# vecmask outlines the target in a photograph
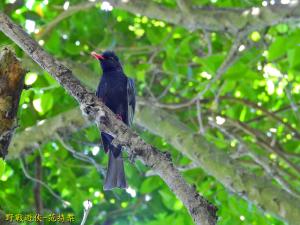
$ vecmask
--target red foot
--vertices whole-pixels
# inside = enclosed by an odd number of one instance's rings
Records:
[[[122,121],[122,116],[120,114],[116,114],[116,118]]]
[[[104,98],[99,97],[99,100],[104,103],[105,103],[103,99]]]

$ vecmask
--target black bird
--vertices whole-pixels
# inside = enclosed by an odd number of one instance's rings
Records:
[[[99,83],[96,94],[104,103],[108,107],[115,113],[118,119],[120,119],[129,126],[132,124],[135,108],[135,89],[134,80],[128,77],[124,74],[123,69],[118,57],[111,51],[106,51],[102,54],[98,54],[92,51],[91,55],[95,57],[99,61],[102,68],[103,74]],[[108,169],[105,180],[104,190],[109,190],[113,188],[127,188],[127,185],[125,177],[124,166],[122,156],[122,146],[115,147],[112,143],[114,137],[107,133],[101,132],[101,136],[104,149],[107,154],[108,151],[109,155]]]

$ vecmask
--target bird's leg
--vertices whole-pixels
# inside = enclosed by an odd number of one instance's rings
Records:
[[[133,152],[129,152],[128,157],[129,162],[132,164],[136,163],[135,162],[135,160],[137,156],[137,154]]]
[[[99,97],[98,97],[101,102],[105,103],[103,98]]]
[[[120,114],[116,114],[116,118],[122,121],[123,120],[121,115]]]

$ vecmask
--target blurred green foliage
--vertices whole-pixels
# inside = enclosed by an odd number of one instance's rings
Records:
[[[115,50],[122,60],[126,74],[136,80],[138,95],[146,98],[154,95],[164,104],[173,104],[187,101],[201,92],[216,73],[234,41],[234,37],[224,33],[210,33],[208,42],[203,31],[188,32],[185,28],[116,9],[109,11],[101,10],[101,3],[85,11],[80,11],[61,21],[46,33],[42,32],[67,8],[66,1],[58,0],[38,0],[16,1],[6,0],[0,2],[0,7],[4,10],[19,24],[23,27],[50,53],[61,60],[69,60],[86,66],[100,76],[99,64],[90,57],[90,51]],[[33,176],[35,172],[35,160],[38,155],[42,156],[43,181],[64,200],[70,202],[69,206],[63,205],[61,201],[53,197],[46,188],[42,188],[42,198],[44,205],[44,214],[55,213],[75,213],[76,224],[80,224],[83,212],[83,202],[89,199],[93,204],[87,224],[132,224],[155,225],[160,224],[187,225],[193,223],[186,209],[159,177],[147,174],[148,170],[138,161],[135,166],[126,161],[126,172],[130,189],[126,191],[103,192],[102,188],[103,178],[91,164],[76,159],[59,141],[51,140],[23,158],[27,172]],[[292,24],[279,24],[260,31],[254,31],[243,41],[240,56],[219,81],[214,83],[204,97],[208,99],[224,95],[250,100],[271,112],[300,101],[300,27]],[[254,205],[229,192],[219,182],[199,168],[194,168],[183,172],[185,179],[190,183],[195,185],[198,191],[218,207],[219,225],[283,225],[284,223],[271,215],[265,214]],[[28,72],[25,83],[32,86],[29,90],[24,90],[20,102],[18,132],[36,124],[40,121],[52,117],[78,105],[51,76],[41,70]],[[18,160],[0,161],[0,208],[9,213],[35,213],[33,188],[35,184],[31,179],[26,178]],[[208,126],[208,117],[222,115],[242,122],[249,121],[261,115],[262,111],[240,103],[221,99],[217,104],[212,101],[202,106],[202,113],[206,139],[230,155],[238,148],[237,141],[228,137],[219,130]],[[90,127],[73,134],[67,134],[64,140],[76,150],[92,157],[105,168],[107,157],[102,150],[97,154],[97,146],[100,146],[99,132],[96,127]],[[267,117],[250,123],[251,127],[258,130],[263,134],[279,141],[284,149],[293,154],[300,153],[299,139],[295,139],[285,126]],[[170,152],[176,165],[180,167],[189,164],[190,160],[163,140],[140,128],[134,127],[144,139],[161,150]],[[193,0],[194,6],[241,7],[261,6],[261,0],[228,0],[224,1],[210,0]],[[256,144],[251,135],[240,132],[240,136],[256,154],[270,158],[270,163],[293,173],[278,156],[273,157]],[[169,111],[177,116],[185,123],[197,132],[198,127],[196,106]],[[290,109],[280,113],[280,117],[294,128],[299,130],[299,113]],[[247,157],[239,159],[244,167],[258,175],[265,175],[263,169]],[[1,33],[0,45],[13,45],[19,57],[24,57],[24,53]],[[175,0],[155,0],[166,7],[176,7]],[[299,188],[299,179],[293,179],[288,175],[283,176],[292,186]],[[85,1],[72,0],[69,7]],[[212,53],[208,54],[208,43],[211,42]],[[299,157],[292,159],[295,164],[299,164]]]

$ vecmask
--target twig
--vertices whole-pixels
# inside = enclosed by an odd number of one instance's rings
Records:
[[[220,95],[226,83],[226,79],[225,81],[221,81],[221,83],[220,88],[217,89],[213,102],[214,106],[215,105],[217,106],[214,108],[218,109],[219,105]]]
[[[218,129],[227,136],[231,138],[232,139],[238,140],[242,149],[237,153],[240,156],[242,152],[243,157],[245,154],[249,156],[259,165],[273,178],[288,192],[299,198],[300,198],[300,194],[290,186],[290,184],[277,172],[278,168],[275,169],[275,168],[271,166],[269,160],[261,156],[259,156],[247,148],[247,144],[239,137],[235,136],[235,135],[230,133],[224,128],[212,121],[209,121],[209,124],[213,127],[217,128]]]
[[[164,108],[173,109],[177,109],[187,107],[196,103],[196,101],[201,100],[203,96],[211,87],[211,85],[221,78],[221,77],[234,62],[237,58],[237,51],[241,42],[241,41],[245,34],[241,32],[237,37],[225,59],[221,65],[218,69],[214,78],[210,80],[203,90],[196,95],[195,97],[188,101],[183,103],[175,104],[165,104],[157,102],[155,104],[156,106]]]
[[[290,109],[291,109],[292,106],[290,105],[285,105],[287,106],[282,106],[284,107],[277,109],[279,110],[272,111],[271,113],[275,114],[286,111]],[[266,116],[267,115],[263,115],[259,116],[255,118],[251,119],[247,121],[244,122],[246,123],[251,123],[259,121],[265,118]],[[300,102],[295,103],[296,106],[299,106],[300,104]]]
[[[200,134],[204,134],[205,132],[205,130],[203,126],[202,116],[201,111],[201,107],[200,100],[197,100],[196,103],[197,114],[197,118],[199,126],[199,132]]]
[[[245,35],[245,33],[239,33],[236,38],[229,51],[225,59],[222,63],[220,67],[218,69],[214,78],[210,80],[210,81],[207,85],[196,97],[197,99],[201,99],[206,92],[211,88],[211,85],[221,78],[221,77],[227,70],[235,61],[237,58],[238,54],[237,54],[239,46],[243,39]]]
[[[70,204],[69,202],[64,200],[58,195],[46,184],[42,181],[32,177],[32,175],[31,177],[25,168],[22,160],[23,159],[19,159],[20,164],[23,172],[25,176],[26,177],[36,183],[38,183],[47,189],[53,197],[62,202],[64,206],[69,206]]]
[[[171,81],[169,83],[160,94],[160,95],[155,98],[158,100],[164,97],[168,92],[170,88],[173,84],[173,83],[175,80],[175,76],[173,76]]]
[[[246,124],[239,121],[234,120],[228,117],[225,117],[228,122],[233,125],[239,128],[245,132],[246,133],[252,136],[255,140],[257,144],[258,144],[265,149],[272,153],[274,153],[281,157],[288,165],[300,174],[300,168],[296,165],[285,155],[285,151],[283,151],[278,143],[277,142],[275,146],[270,146],[270,144],[264,139],[268,139],[267,137],[258,131],[250,127]]]
[[[291,107],[294,112],[295,117],[299,120],[298,121],[300,120],[299,117],[299,112],[297,104],[296,105],[292,97],[290,92],[291,90],[290,86],[289,88],[290,84],[289,82],[285,90],[287,96],[290,102]]]
[[[300,139],[300,133],[288,123],[283,121],[283,119],[282,119],[273,112],[271,112],[264,108],[258,105],[257,104],[246,99],[237,98],[233,97],[226,96],[222,96],[221,99],[226,100],[238,102],[242,103],[255,109],[257,109],[261,111],[266,115],[278,122],[287,127],[294,135],[297,139]]]
[[[36,183],[34,190],[34,193],[36,209],[36,213],[42,215],[43,211],[43,202],[41,196],[41,184],[37,182]],[[35,169],[35,179],[38,180],[42,181],[42,171],[41,158],[39,154],[36,158]],[[38,223],[39,225],[43,225],[44,224],[43,219],[42,221],[38,221]]]
[[[64,11],[60,14],[53,20],[40,29],[40,31],[37,35],[38,38],[42,38],[46,35],[50,35],[49,34],[55,26],[63,20],[73,15],[78,12],[89,9],[95,6],[96,3],[101,2],[98,0],[94,2],[87,2],[81,3],[77,5],[69,7],[68,10]]]
[[[213,52],[211,39],[210,39],[211,37],[209,36],[211,36],[209,32],[205,30],[203,31],[204,33],[204,37],[207,44],[207,50],[208,48],[206,56],[207,57],[211,56]]]
[[[85,225],[88,215],[92,207],[92,202],[88,200],[84,202],[84,213],[83,218],[80,225]]]
[[[95,167],[98,172],[98,173],[102,174],[103,177],[105,177],[106,173],[102,166],[99,165],[93,158],[86,155],[80,152],[75,151],[70,145],[66,144],[62,138],[57,134],[55,134],[56,139],[59,141],[66,150],[72,153],[74,157],[80,160],[90,163]]]

